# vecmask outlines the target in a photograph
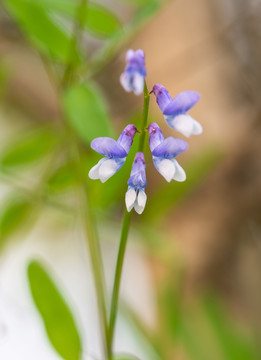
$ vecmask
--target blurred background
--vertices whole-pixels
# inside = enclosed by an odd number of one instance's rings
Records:
[[[89,170],[100,158],[89,148],[90,141],[97,136],[117,137],[128,122],[139,124],[143,103],[142,98],[124,92],[118,78],[125,68],[125,53],[128,48],[143,49],[146,55],[147,84],[150,91],[155,83],[162,83],[173,97],[182,90],[195,90],[201,94],[201,101],[190,112],[203,126],[204,134],[188,139],[189,149],[178,158],[187,175],[186,183],[168,183],[156,172],[147,149],[147,205],[143,214],[133,216],[122,283],[122,299],[115,346],[117,352],[132,354],[143,360],[163,359],[174,360],[249,360],[261,358],[261,286],[260,282],[261,264],[261,66],[261,0],[177,0],[171,1],[149,0],[107,0],[87,3],[88,17],[83,19],[83,34],[79,36],[79,55],[70,34],[78,29],[74,22],[76,1],[72,0],[3,0],[0,5],[0,301],[0,356],[2,360],[31,359],[69,359],[53,349],[46,334],[48,327],[33,303],[26,268],[35,258],[42,263],[68,303],[80,333],[83,352],[82,359],[102,359],[102,354],[96,300],[87,248],[78,214],[81,203],[77,189],[79,185],[74,164],[72,143],[76,138],[80,151],[80,162],[84,178],[89,187],[89,202],[96,219],[103,252],[108,293],[111,289],[128,177],[137,144],[137,138],[124,168],[103,185],[97,181],[89,182],[87,176]],[[174,132],[167,126],[152,95],[148,121],[157,121],[166,137]],[[67,76],[71,82],[65,90],[62,86]]]

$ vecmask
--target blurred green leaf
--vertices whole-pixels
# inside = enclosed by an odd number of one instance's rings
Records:
[[[148,18],[155,14],[156,12],[161,6],[164,1],[156,0],[152,0],[148,1],[142,1],[141,4],[142,4],[137,11],[134,16],[132,21],[133,21],[134,25],[136,23],[138,23],[145,21]]]
[[[186,164],[185,169],[187,176],[186,181],[181,183],[176,182],[171,184],[171,186],[167,183],[160,187],[160,188],[151,198],[143,217],[144,220],[144,216],[151,221],[156,220],[160,220],[166,213],[170,209],[174,209],[179,203],[183,199],[206,178],[207,174],[217,165],[222,158],[223,155],[220,149],[212,146],[208,146],[202,150],[200,154],[196,156]]]
[[[35,304],[43,319],[48,336],[53,346],[63,359],[68,360],[81,360],[81,343],[79,334],[75,322],[68,306],[47,272],[38,261],[32,261],[28,267],[28,277],[31,291]]]
[[[74,171],[73,170],[72,164],[65,164],[56,170],[50,177],[48,181],[49,191],[52,193],[64,191],[77,184],[77,176],[76,176]]]
[[[1,150],[0,162],[1,166],[6,167],[23,166],[28,165],[40,159],[51,151],[56,141],[54,134],[52,130],[48,128],[43,128],[35,130],[30,130],[24,134],[20,134],[19,138],[13,141],[7,145],[7,147]]]
[[[205,315],[213,331],[214,336],[218,343],[226,360],[236,359],[237,360],[256,360],[260,359],[260,353],[258,357],[258,355],[255,346],[246,335],[243,335],[238,327],[229,315],[227,310],[222,307],[216,296],[208,294],[208,295],[203,297],[201,301],[201,306],[203,314]]]
[[[76,48],[72,43],[69,35],[67,34],[59,27],[54,23],[50,15],[40,3],[38,2],[26,0],[3,0],[4,4],[11,15],[19,24],[26,35],[38,49],[46,55],[49,55],[58,61],[66,64],[69,54],[72,60],[73,56],[76,60],[77,56]]]
[[[117,354],[113,356],[113,359],[116,360],[139,360],[138,358],[132,355],[124,355],[126,354],[122,355],[117,355]]]
[[[109,37],[121,28],[121,23],[115,14],[105,7],[99,4],[92,2],[88,2],[87,5],[86,14],[83,18],[83,23],[85,28],[92,32],[94,35],[104,37]],[[67,17],[73,20],[77,15],[79,1],[65,0],[35,0],[34,2],[41,4],[46,9],[56,14],[62,15]]]
[[[28,218],[28,216],[31,212],[32,208],[32,204],[28,201],[17,197],[13,197],[13,198],[8,200],[6,203],[1,205],[0,220],[0,247],[2,247],[6,241],[8,237],[16,231],[22,225],[23,225]]]
[[[107,107],[103,96],[97,87],[92,84],[86,85],[75,85],[69,88],[64,94],[63,100],[65,112],[67,116],[67,119],[72,127],[80,137],[83,140],[87,143],[90,143],[95,137],[106,136],[112,136],[112,125],[108,113]]]

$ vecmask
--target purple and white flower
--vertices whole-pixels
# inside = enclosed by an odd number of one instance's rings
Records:
[[[155,84],[152,91],[155,94],[158,105],[164,116],[169,126],[176,130],[180,132],[187,137],[194,135],[198,135],[202,133],[202,125],[186,113],[199,101],[200,97],[199,93],[192,91],[184,91],[180,93],[173,99],[172,98],[167,90],[161,84]]]
[[[117,141],[111,138],[107,137],[101,137],[94,139],[91,143],[91,148],[100,154],[104,156],[89,172],[89,177],[92,179],[99,179],[103,183],[116,173],[123,165],[125,161],[130,149],[133,142],[133,139],[137,131],[136,126],[130,124],[125,127]]]
[[[128,181],[128,189],[125,196],[125,200],[127,211],[130,212],[134,208],[137,213],[140,214],[143,212],[146,204],[147,197],[144,190],[146,188],[147,184],[145,170],[145,160],[143,152],[138,152],[135,157],[132,168],[130,177]]]
[[[136,52],[133,50],[128,50],[126,54],[126,60],[127,64],[125,70],[125,72],[121,74],[120,79],[121,84],[126,91],[129,92],[133,91],[135,95],[139,95],[143,92],[144,86],[144,79],[146,76],[145,55],[143,50],[137,50]]]
[[[148,127],[149,135],[149,143],[153,158],[154,165],[160,174],[169,182],[172,180],[175,180],[181,182],[186,180],[186,175],[184,170],[179,164],[175,158],[178,155],[185,151],[189,147],[186,141],[172,137],[169,137],[165,139],[159,126],[153,121]]]

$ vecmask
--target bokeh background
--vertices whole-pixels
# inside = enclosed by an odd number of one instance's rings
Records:
[[[155,83],[162,83],[173,96],[183,90],[197,90],[203,97],[190,113],[204,126],[203,134],[189,139],[189,150],[178,158],[187,174],[187,182],[166,184],[154,168],[147,150],[148,203],[143,214],[133,216],[122,285],[122,301],[115,345],[117,351],[136,355],[139,359],[198,360],[260,360],[261,300],[260,274],[261,270],[261,105],[261,45],[261,0],[249,0],[99,1],[99,5],[110,10],[110,20],[91,13],[81,41],[81,62],[78,68],[75,82],[95,87],[98,110],[88,113],[82,104],[86,99],[81,92],[61,94],[61,79],[65,66],[56,43],[49,57],[43,45],[45,37],[36,38],[48,30],[28,12],[26,16],[16,7],[19,1],[4,0],[0,5],[0,244],[0,356],[2,360],[62,359],[51,346],[42,320],[31,298],[26,269],[31,259],[39,259],[45,265],[69,304],[81,332],[84,360],[91,356],[101,358],[101,340],[91,268],[81,225],[77,216],[80,201],[76,194],[77,182],[69,152],[70,142],[63,125],[63,104],[73,119],[82,119],[80,125],[69,121],[79,142],[85,176],[99,158],[89,147],[90,138],[100,121],[102,133],[105,127],[115,138],[127,123],[140,121],[142,110],[142,98],[124,92],[119,83],[119,77],[125,66],[125,53],[128,48],[143,49],[146,55],[147,84],[150,91]],[[103,251],[108,294],[110,294],[128,176],[135,149],[124,168],[105,184],[90,183],[90,203],[96,218]],[[55,1],[53,10],[50,1],[36,0],[67,35],[74,28],[70,16],[62,10],[62,1]],[[165,122],[152,95],[148,121],[157,121],[166,136],[174,135]]]

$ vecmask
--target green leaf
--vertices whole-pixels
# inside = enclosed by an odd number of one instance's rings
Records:
[[[24,134],[18,136],[20,137],[11,143],[9,143],[7,147],[1,150],[0,164],[4,167],[25,166],[37,161],[50,152],[54,145],[56,140],[52,131],[48,128],[42,128],[40,129],[28,131]]]
[[[88,7],[88,12],[86,22],[86,27],[96,35],[98,35],[102,37],[108,37],[115,33],[117,30],[121,29],[121,24],[118,18],[111,12],[107,9],[100,5],[92,3],[90,3]]]
[[[91,2],[88,2],[87,7],[85,11],[87,13],[83,16],[83,20],[84,27],[97,36],[104,37],[109,37],[122,27],[121,23],[115,14],[105,7],[99,4]],[[77,16],[78,6],[78,2],[70,0],[33,0],[48,10],[56,14],[62,15],[71,19],[73,19]]]
[[[51,176],[48,181],[49,190],[53,193],[58,192],[64,191],[77,184],[77,177],[74,172],[72,164],[65,164],[56,170]]]
[[[205,315],[212,329],[214,336],[218,343],[223,353],[224,359],[228,360],[232,359],[243,360],[256,360],[260,359],[260,354],[258,356],[256,347],[246,334],[243,335],[238,326],[236,326],[235,321],[229,315],[227,309],[224,309],[217,297],[212,294],[208,294],[201,300],[201,304],[203,315]]]
[[[7,238],[17,230],[20,226],[24,224],[27,219],[28,221],[28,216],[31,212],[32,208],[32,204],[26,200],[16,197],[12,197],[14,198],[8,200],[7,203],[1,206],[0,221],[0,247],[3,246]]]
[[[75,322],[68,306],[52,280],[48,273],[40,263],[36,261],[32,261],[28,267],[28,277],[32,296],[36,306],[42,317],[49,339],[53,346],[63,359],[68,360],[77,360],[81,359],[81,343],[78,331]]]
[[[111,126],[106,104],[102,94],[97,87],[92,84],[86,85],[77,85],[73,86],[66,91],[63,98],[64,107],[67,118],[70,124],[82,140],[89,144],[95,137],[106,136],[112,136],[112,126]]]
[[[122,355],[116,355],[118,354],[114,355],[113,360],[139,360],[138,358],[132,355],[124,355],[126,354]]]
[[[37,48],[46,55],[49,55],[54,58],[59,62],[66,63],[68,59],[68,56],[77,58],[77,54],[75,46],[73,46],[69,35],[65,33],[62,29],[55,24],[50,15],[40,3],[38,2],[26,0],[4,0],[4,4],[11,15],[19,24],[26,35]]]

